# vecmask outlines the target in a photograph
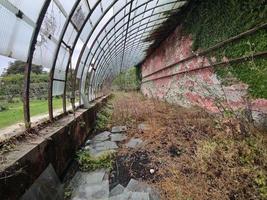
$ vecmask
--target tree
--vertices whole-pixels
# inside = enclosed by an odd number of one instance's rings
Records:
[[[24,72],[24,68],[25,70],[26,63],[22,61],[17,60],[13,62],[10,62],[8,68],[7,68],[5,73],[2,75],[5,76],[17,74],[23,74]],[[43,73],[43,68],[42,66],[32,65],[32,73],[39,74]]]

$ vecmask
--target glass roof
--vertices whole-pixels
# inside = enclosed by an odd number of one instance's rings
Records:
[[[64,94],[68,72],[72,68],[79,83],[80,94],[84,94],[90,100],[97,98],[97,93],[103,83],[107,84],[120,72],[143,61],[146,56],[147,50],[154,41],[146,39],[171,16],[171,11],[178,11],[182,6],[186,4],[186,1],[169,0],[57,0],[40,0],[36,1],[28,0],[0,0],[0,44],[0,54],[24,61],[30,63],[41,65],[50,71],[50,85],[49,92],[51,97]]]

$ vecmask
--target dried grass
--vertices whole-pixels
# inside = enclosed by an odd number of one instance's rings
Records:
[[[149,153],[150,161],[150,166],[154,166],[156,172],[153,177],[145,180],[161,190],[162,199],[179,199],[183,200],[198,199],[202,200],[207,199],[219,200],[220,199],[263,199],[267,198],[267,179],[267,169],[266,136],[247,124],[243,125],[238,119],[221,119],[195,107],[188,109],[153,100],[146,99],[140,93],[117,93],[113,101],[114,111],[112,117],[112,125],[127,125],[130,137],[139,137],[146,141],[146,145],[142,149]],[[147,123],[151,129],[140,132],[136,127],[141,123]],[[120,154],[130,153],[128,149],[122,149]],[[177,154],[173,155],[173,151],[178,150]]]

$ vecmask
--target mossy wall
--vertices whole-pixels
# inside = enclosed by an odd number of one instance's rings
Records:
[[[193,50],[205,49],[210,47],[233,36],[237,35],[245,31],[264,23],[267,23],[267,0],[250,0],[246,1],[242,0],[193,0],[190,5],[184,19],[183,27],[186,34],[191,34],[193,41]],[[238,64],[232,64],[227,67],[216,67],[216,72],[224,85],[231,85],[237,81],[241,81],[249,85],[249,92],[252,97],[259,98],[267,98],[267,58],[253,58],[253,55],[258,52],[262,52],[267,50],[267,30],[263,29],[254,33],[253,35],[247,36],[237,41],[230,43],[211,53],[208,56],[215,57],[217,61],[221,61],[224,58],[232,59],[248,55],[252,56],[249,62],[245,62]]]

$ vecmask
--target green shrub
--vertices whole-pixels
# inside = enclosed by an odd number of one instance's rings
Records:
[[[112,84],[112,88],[115,90],[122,90],[126,91],[139,90],[141,81],[140,80],[139,73],[140,68],[138,67],[131,67],[126,71],[119,74],[114,80]]]
[[[96,158],[92,157],[88,151],[81,151],[77,153],[77,160],[82,171],[92,171],[98,169],[112,169],[113,164],[114,154],[110,153],[107,153],[101,156]]]
[[[113,109],[112,105],[110,104],[106,104],[97,114],[96,122],[95,126],[95,130],[98,131],[102,131],[106,130],[109,122],[110,122]]]
[[[0,105],[0,112],[1,112],[5,111],[9,109],[7,105]]]

